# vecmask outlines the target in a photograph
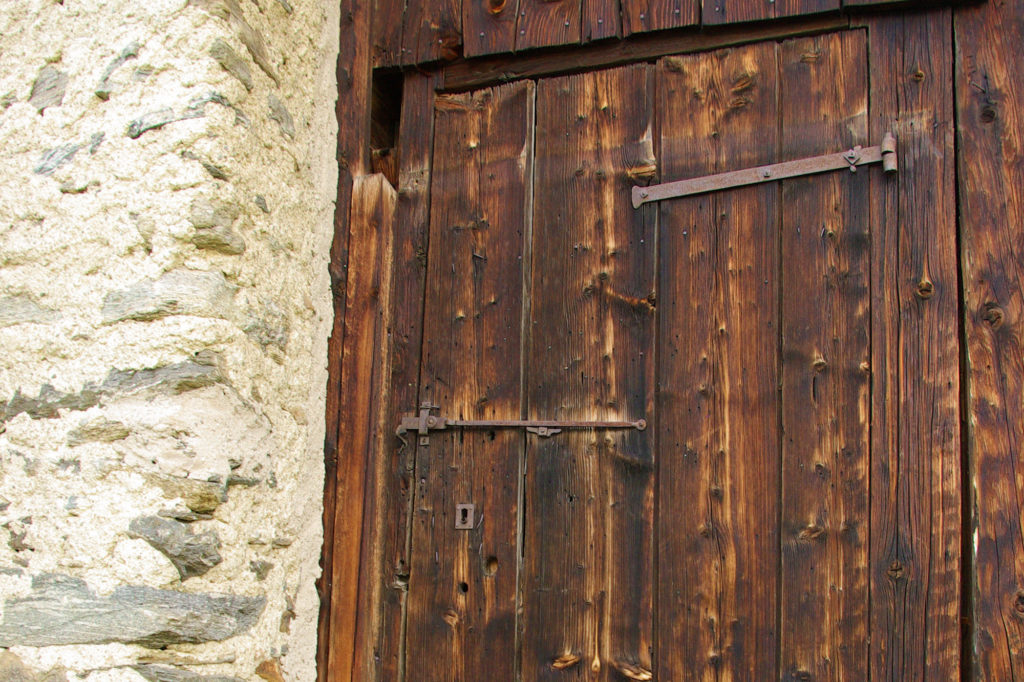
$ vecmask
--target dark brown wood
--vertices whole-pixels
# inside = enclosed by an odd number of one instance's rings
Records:
[[[519,0],[519,13],[517,25],[516,50],[580,43],[581,39],[581,27],[582,3],[586,0]]]
[[[511,52],[515,47],[516,28],[519,0],[462,0],[462,21],[464,36],[464,56],[469,57],[480,55]]]
[[[1024,95],[1021,79],[1024,68],[1024,5],[1018,0],[961,9],[955,14],[957,96],[959,136],[961,258],[964,293],[963,319],[966,333],[967,407],[969,411],[970,499],[976,531],[968,546],[974,549],[973,590],[973,635],[968,642],[975,657],[972,672],[978,680],[1024,680],[1024,515],[1024,483],[1020,470],[1024,439],[1024,245],[1021,238],[1024,221],[1024,167],[1020,163],[1024,127],[1021,123]]]
[[[369,169],[370,93],[371,77],[369,39],[372,6],[361,0],[346,0],[341,3],[339,56],[335,67],[339,95],[335,110],[339,133],[336,150],[339,169],[334,224],[329,263],[334,319],[328,345],[328,382],[326,392],[325,428],[324,539],[321,561],[322,574],[316,585],[321,600],[318,621],[317,669],[319,682],[327,682],[332,621],[343,623],[355,618],[350,608],[339,614],[331,611],[333,579],[332,563],[336,554],[334,512],[338,481],[338,452],[341,396],[342,392],[342,351],[344,344],[349,232],[349,211],[353,174],[363,174]],[[340,547],[336,553],[359,553],[359,547]]]
[[[774,5],[775,18],[780,19],[784,17],[800,16],[811,15],[826,12],[838,12],[840,9],[840,0],[775,0]]]
[[[716,194],[660,202],[658,354],[659,358],[657,415],[659,448],[657,556],[658,562],[657,678],[665,680],[700,679],[771,679],[777,676],[777,578],[779,555],[778,276],[778,186],[758,185]],[[663,179],[702,175],[771,162],[777,157],[777,45],[763,43],[731,50],[663,59],[659,64],[660,165]]]
[[[620,0],[583,0],[582,7],[582,42],[587,42],[609,38],[616,38],[622,36],[620,9]]]
[[[653,31],[699,25],[700,21],[701,5],[699,0],[670,0],[666,2],[662,0],[621,0],[623,35],[628,36]]]
[[[458,417],[495,419],[521,415],[521,343],[524,246],[529,226],[528,208],[534,96],[532,83],[518,83],[471,94],[437,98],[431,194],[430,241],[420,395]],[[407,680],[460,680],[515,679],[519,500],[524,434],[498,430],[492,432],[451,432],[431,434],[428,447],[418,448],[407,635]],[[476,505],[476,526],[469,531],[454,529],[456,503]]]
[[[360,579],[364,501],[366,497],[368,463],[376,451],[382,428],[382,420],[388,385],[390,355],[382,351],[389,326],[388,313],[390,296],[391,232],[396,193],[382,174],[354,177],[349,222],[349,249],[350,263],[346,288],[345,341],[341,364],[341,389],[337,480],[334,504],[334,552],[332,564],[331,622],[327,678],[333,681],[352,679],[356,637],[356,615],[352,607],[357,604]]]
[[[844,171],[782,182],[782,248],[782,473],[780,610],[780,662],[783,680],[868,680],[868,582],[870,375],[870,284],[869,175],[881,175],[881,167],[862,167],[855,173]],[[835,146],[849,147],[868,144],[867,49],[865,31],[852,31],[783,42],[780,51],[782,158],[802,157]]]
[[[631,420],[651,417],[653,411],[654,335],[655,208],[634,211],[629,202],[629,187],[655,173],[652,139],[653,84],[651,66],[637,66],[542,81],[538,84],[531,293],[526,387],[530,419]],[[523,680],[609,680],[642,679],[652,671],[654,429],[568,432],[549,439],[527,438],[523,584]]]
[[[373,0],[374,4],[372,39],[372,58],[374,66],[394,66],[404,62],[402,53],[403,41],[403,18],[406,8],[406,0]]]
[[[393,234],[393,260],[391,265],[390,334],[384,347],[391,360],[383,434],[370,461],[368,497],[364,515],[366,530],[362,563],[354,673],[356,680],[396,680],[400,677],[403,624],[409,573],[408,550],[415,450],[392,436],[393,425],[406,410],[418,403],[418,385],[426,263],[428,247],[429,182],[432,145],[434,89],[438,83],[438,76],[414,73],[405,76],[403,108],[399,136],[402,153]]]
[[[462,0],[432,0],[426,1],[408,0],[404,16],[400,61],[402,65],[420,64],[441,60],[450,61],[462,55]],[[392,20],[398,21],[397,14]]]
[[[893,130],[899,143],[901,169],[896,179],[872,175],[872,438],[870,569],[871,577],[871,675],[873,680],[958,680],[960,655],[960,463],[956,243],[950,10],[940,10],[904,16],[873,17],[869,22],[871,136]]]
[[[845,29],[849,26],[849,19],[841,16],[824,16],[789,22],[772,23],[743,27],[730,26],[706,32],[659,32],[634,36],[629,40],[617,41],[581,46],[568,50],[519,55],[514,58],[506,57],[484,58],[454,63],[444,68],[444,89],[450,91],[462,91],[508,81],[569,73],[655,59],[667,55],[701,52],[731,46]]]
[[[702,0],[702,23],[706,26],[733,23],[739,23],[768,20],[774,18],[774,3],[769,0]]]

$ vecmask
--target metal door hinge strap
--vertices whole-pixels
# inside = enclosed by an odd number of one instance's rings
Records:
[[[797,160],[650,186],[633,186],[632,191],[632,202],[635,209],[646,203],[772,181],[842,169],[848,169],[855,173],[857,166],[881,163],[886,174],[897,172],[896,140],[892,133],[886,131],[880,145],[866,148],[858,146],[844,152]]]
[[[564,429],[629,429],[644,430],[647,425],[644,419],[632,421],[589,421],[567,420],[464,420],[448,418],[431,413],[435,406],[421,406],[419,414],[402,417],[395,434],[400,438],[409,432],[419,434],[421,444],[427,444],[423,441],[431,431],[439,431],[451,428],[523,428],[527,431],[543,437],[548,437],[559,433]]]

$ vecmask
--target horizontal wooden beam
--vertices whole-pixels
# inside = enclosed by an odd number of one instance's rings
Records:
[[[460,61],[443,67],[443,90],[447,92],[463,91],[520,79],[565,74],[655,59],[667,55],[692,53],[757,42],[846,29],[850,27],[850,18],[842,15],[830,15],[753,25],[731,26],[720,29],[670,31],[636,34],[624,40],[600,41],[582,46]]]

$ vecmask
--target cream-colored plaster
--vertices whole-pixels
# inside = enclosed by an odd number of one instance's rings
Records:
[[[70,398],[55,415],[15,414],[0,426],[0,508],[0,595],[7,599],[30,593],[30,576],[53,572],[81,578],[99,595],[128,583],[181,591],[265,595],[268,603],[255,627],[224,642],[174,646],[159,654],[196,673],[254,679],[258,663],[277,655],[289,680],[314,680],[323,476],[322,456],[327,337],[332,313],[327,267],[336,183],[334,100],[339,8],[323,0],[291,0],[290,15],[279,0],[62,0],[15,0],[0,9],[0,309],[12,311],[0,320],[0,414],[15,395],[37,403],[41,391]],[[183,507],[186,501],[166,479],[227,480],[230,475],[243,481],[229,486],[211,518],[188,524],[194,532],[217,531],[223,561],[206,574],[182,581],[166,557],[127,531],[131,519]],[[24,663],[41,672],[59,665],[91,682],[142,679],[128,667],[156,653],[138,645],[13,647]],[[171,273],[222,273],[229,301],[198,290],[195,306],[159,299],[147,311],[112,322],[109,297],[142,290]],[[194,202],[229,205],[234,218],[226,228],[246,244],[239,255],[195,246]],[[47,64],[68,76],[63,101],[40,112],[29,100],[35,79]],[[141,387],[132,371],[180,366],[216,374],[194,386],[157,381]],[[228,44],[251,69],[251,92],[208,54],[218,38]],[[244,42],[235,10],[262,40],[279,85],[254,61]],[[78,144],[75,156],[49,173],[36,172],[49,149]],[[132,123],[168,109],[176,120],[132,138],[128,133]],[[294,139],[270,115],[269,94],[285,105],[294,123]],[[138,50],[107,78],[107,100],[95,93],[110,63],[134,42]],[[249,564],[260,561],[273,564],[261,580]],[[93,405],[83,399],[83,388],[100,392]],[[281,628],[284,611],[294,611],[287,628]]]

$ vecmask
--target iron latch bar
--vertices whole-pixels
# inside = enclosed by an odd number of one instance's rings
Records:
[[[858,166],[881,163],[886,174],[898,171],[896,147],[896,139],[892,133],[886,131],[880,145],[866,148],[859,146],[843,152],[729,172],[649,186],[633,186],[632,191],[632,202],[635,209],[646,203],[710,192],[836,170],[847,169],[855,173]]]
[[[426,445],[428,436],[431,431],[441,431],[450,428],[522,428],[541,437],[549,437],[559,433],[564,429],[635,429],[641,431],[647,428],[646,420],[624,421],[541,420],[464,420],[447,418],[433,413],[438,407],[430,405],[422,405],[418,414],[403,416],[395,434],[404,440],[404,436],[409,433],[415,433],[419,435],[421,445]]]

